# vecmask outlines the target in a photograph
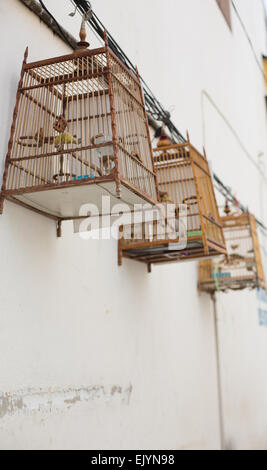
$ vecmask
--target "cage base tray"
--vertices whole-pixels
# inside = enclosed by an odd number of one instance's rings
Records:
[[[76,219],[90,214],[85,211],[81,212],[81,207],[85,204],[94,204],[98,210],[100,215],[106,214],[115,209],[116,204],[127,204],[132,212],[134,208],[134,204],[143,204],[151,201],[141,194],[130,189],[123,183],[121,183],[121,197],[117,197],[116,183],[112,181],[110,182],[102,182],[98,184],[90,184],[74,185],[70,187],[56,187],[52,189],[46,189],[39,191],[14,193],[7,192],[2,194],[5,198],[23,206],[41,213],[46,216],[61,220]],[[110,206],[107,202],[102,208],[102,196],[110,196]]]
[[[249,277],[245,278],[227,278],[218,280],[217,286],[214,281],[212,281],[199,284],[200,290],[211,294],[215,292],[226,292],[231,290],[236,291],[247,289],[254,289],[259,287],[266,288],[264,281],[258,280],[254,277]]]
[[[171,242],[168,240],[162,241],[162,244],[156,244],[152,242],[150,246],[137,248],[128,249],[125,247],[121,256],[134,260],[143,262],[149,264],[162,264],[174,261],[185,262],[194,259],[211,257],[219,254],[211,248],[208,255],[204,252],[204,248],[201,237],[199,240],[188,240],[186,248],[179,248],[177,241]]]

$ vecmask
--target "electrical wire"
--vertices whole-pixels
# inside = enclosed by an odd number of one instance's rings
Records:
[[[231,2],[232,6],[241,25],[247,39],[249,43],[250,47],[252,51],[257,64],[265,80],[267,80],[267,77],[261,63],[259,62],[256,51],[255,50],[253,44],[246,27],[236,6],[234,2],[234,0],[231,0]]]
[[[205,128],[204,105],[204,99],[205,97],[208,101],[216,111],[225,124],[233,135],[244,154],[250,162],[257,170],[260,173],[265,184],[267,187],[267,179],[259,164],[256,162],[245,146],[237,132],[224,114],[207,91],[203,89],[201,93],[202,118],[203,120],[203,142],[205,148],[206,142]]]

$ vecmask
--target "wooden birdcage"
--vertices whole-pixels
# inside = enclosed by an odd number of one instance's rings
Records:
[[[125,237],[123,233],[119,243],[119,265],[122,261],[122,257],[128,258],[146,263],[150,269],[150,264],[188,260],[218,255],[226,253],[224,238],[209,167],[205,154],[201,155],[191,144],[189,138],[186,143],[174,145],[163,136],[154,152],[154,164],[157,175],[159,188],[164,202],[172,202],[176,208],[174,225],[178,235],[179,225],[179,212],[181,205],[187,207],[187,229],[183,236],[186,240],[181,240],[181,236],[175,238],[163,235],[161,230],[160,240],[157,232],[158,228],[157,224],[152,224],[152,230],[146,230],[144,221],[142,225],[142,239],[136,237],[136,229],[132,227],[130,236]]]
[[[27,57],[26,51],[19,84],[5,168],[1,195],[2,207],[4,198],[59,221],[78,218],[81,205],[85,203],[95,203],[101,212],[101,195],[111,195],[111,208],[120,198],[132,208],[137,203],[157,201],[156,180],[148,124],[140,80],[136,69],[136,75],[127,69],[109,47],[107,37],[103,47],[92,50],[86,49],[89,44],[85,42],[85,26],[83,21],[80,35],[81,40],[76,51],[72,54],[32,63],[26,63]]]
[[[261,252],[257,232],[255,217],[247,212],[240,215],[229,215],[222,218],[223,227],[227,250],[227,257],[209,260],[203,260],[199,262],[198,273],[198,281],[199,291],[212,293],[216,291],[239,290],[247,288],[266,288],[265,279],[261,257]]]

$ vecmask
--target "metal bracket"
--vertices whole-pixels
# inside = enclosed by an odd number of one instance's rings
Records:
[[[62,237],[62,220],[58,220],[57,223],[57,229],[56,227],[57,236],[58,238]]]

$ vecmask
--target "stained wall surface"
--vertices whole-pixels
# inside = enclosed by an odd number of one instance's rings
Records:
[[[216,449],[220,447],[220,433],[214,313],[210,296],[197,292],[197,262],[154,267],[149,276],[145,266],[124,259],[122,268],[117,266],[117,242],[113,240],[83,240],[73,232],[71,224],[63,224],[63,238],[57,239],[54,222],[6,201],[0,224],[0,449]],[[259,153],[267,154],[265,92],[264,79],[259,67],[265,48],[265,28],[263,7],[261,0],[235,0],[235,4],[251,38],[256,59],[235,11],[231,6],[232,31],[228,26],[215,0],[169,0],[167,8],[158,0],[129,2],[101,0],[93,5],[97,14],[129,55],[164,106],[172,110],[172,118],[182,133],[189,129],[192,142],[200,149],[205,145],[214,170],[220,177],[255,214],[267,223],[266,204],[266,181],[259,170]],[[218,319],[225,441],[230,448],[267,448],[267,377],[265,373],[267,357],[267,329],[259,325],[258,310],[262,304],[253,291],[228,294],[217,294]],[[29,46],[29,61],[68,53],[70,49],[18,0],[0,1],[0,39],[3,46],[12,33],[12,38],[2,50],[0,69],[0,165],[3,170],[18,80],[25,47]],[[70,20],[71,3],[46,1],[54,15],[77,36],[77,19]],[[96,41],[91,32],[88,40]]]

